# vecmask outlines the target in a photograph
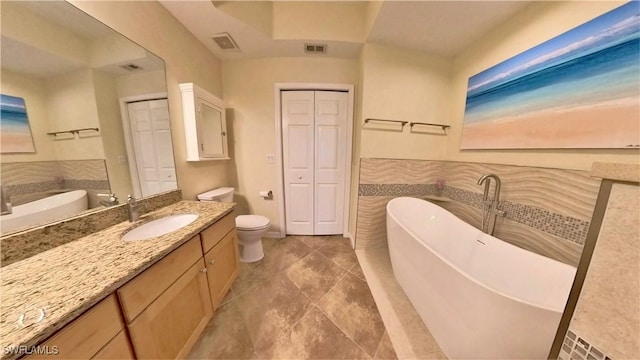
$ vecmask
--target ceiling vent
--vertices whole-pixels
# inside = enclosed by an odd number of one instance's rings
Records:
[[[215,34],[212,38],[221,49],[225,51],[238,50],[239,50],[237,45],[233,39],[229,34],[225,32],[226,33]]]
[[[308,43],[304,45],[304,47],[305,53],[312,54],[325,54],[326,52],[327,45],[325,44],[310,44]]]
[[[132,63],[129,64],[121,65],[119,67],[127,71],[131,72],[140,71],[144,69],[140,66]]]

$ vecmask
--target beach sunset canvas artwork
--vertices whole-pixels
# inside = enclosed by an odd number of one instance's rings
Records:
[[[461,145],[461,149],[559,148],[625,148],[640,147],[640,2],[632,1],[520,54],[471,77],[468,84]]]
[[[26,109],[25,102],[23,98],[5,95],[0,95],[0,151],[3,153],[34,153],[35,149],[29,124]]]

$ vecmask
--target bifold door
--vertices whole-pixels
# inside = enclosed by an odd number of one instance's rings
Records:
[[[347,121],[348,93],[335,91],[281,91],[281,98],[283,141],[283,163],[285,195],[286,234],[311,235],[343,234],[343,228],[345,173],[347,141]]]

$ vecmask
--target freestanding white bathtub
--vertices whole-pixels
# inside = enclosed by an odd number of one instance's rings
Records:
[[[437,205],[416,198],[402,197],[391,200],[387,206],[387,232],[389,249],[394,275],[413,305],[443,351],[450,359],[547,359],[574,277],[576,268],[517,247],[484,233]]]
[[[5,234],[24,227],[37,225],[69,217],[88,209],[87,191],[83,190],[75,190],[51,196],[21,205],[12,207],[12,214],[4,215],[0,216],[0,233]]]

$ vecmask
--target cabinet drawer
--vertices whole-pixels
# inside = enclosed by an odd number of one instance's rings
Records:
[[[125,327],[120,313],[116,296],[112,294],[107,298],[96,305],[72,322],[64,327],[47,340],[39,345],[52,351],[57,347],[58,351],[56,355],[33,355],[27,356],[23,359],[87,359],[92,357],[97,353],[119,332]]]
[[[211,318],[213,313],[208,289],[204,263],[201,258],[159,297],[140,314],[128,327],[136,357],[140,359],[167,359],[184,358],[195,343]]]
[[[135,359],[131,345],[128,338],[125,330],[123,330],[97,353],[92,359],[102,359],[106,360],[111,359]]]
[[[233,211],[228,214],[210,226],[201,233],[202,239],[202,245],[203,253],[208,252],[214,246],[230,231],[235,228],[235,212]]]
[[[238,252],[236,231],[232,230],[210,251],[205,256],[205,260],[207,268],[207,275],[213,308],[216,309],[222,301],[228,290],[238,274],[239,253]]]
[[[127,323],[131,323],[139,314],[161,294],[198,260],[202,258],[202,253],[198,234],[187,242],[117,290],[118,297]]]

